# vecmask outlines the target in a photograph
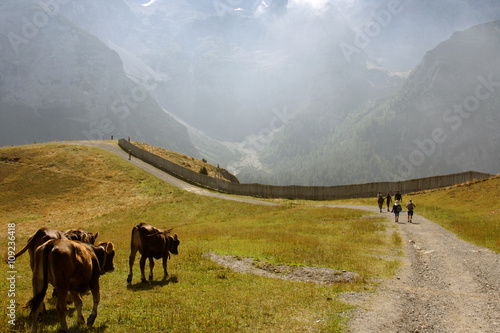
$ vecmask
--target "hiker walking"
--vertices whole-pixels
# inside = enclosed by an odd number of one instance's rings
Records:
[[[382,207],[385,199],[384,198],[382,194],[380,193],[382,192],[378,192],[377,196],[377,200],[380,212],[381,214],[382,212]]]
[[[413,214],[413,210],[416,206],[412,201],[411,199],[410,199],[406,206],[408,210],[408,222],[411,223],[412,223]]]
[[[399,217],[399,213],[400,213],[402,209],[401,205],[400,205],[398,200],[395,200],[395,202],[393,206],[392,211],[395,215],[395,222],[398,223]]]
[[[387,208],[387,212],[391,211],[390,210],[390,205],[392,202],[392,198],[390,194],[390,192],[388,192],[386,198]]]
[[[402,196],[399,191],[400,190],[397,190],[395,196],[394,195],[394,200],[396,200],[400,202],[403,202]]]

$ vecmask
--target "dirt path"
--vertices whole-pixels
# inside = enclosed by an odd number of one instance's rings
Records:
[[[353,303],[361,306],[349,326],[350,332],[494,332],[500,333],[500,256],[495,252],[470,244],[459,239],[453,234],[429,220],[418,215],[414,216],[413,223],[406,223],[406,213],[402,211],[399,225],[402,237],[406,244],[406,255],[402,268],[395,278],[385,282],[375,294],[365,299],[350,299]],[[363,207],[368,210],[378,213],[378,208]],[[394,221],[393,214],[381,213],[388,216]]]
[[[236,197],[229,195],[210,191],[191,184],[184,181],[156,168],[149,164],[137,158],[131,157],[130,162],[147,172],[161,179],[174,186],[186,191],[200,195],[215,197],[227,200],[265,205],[277,205],[277,204],[270,202],[255,199]],[[69,141],[65,142],[51,142],[51,144],[70,144],[91,146],[106,150],[115,154],[126,160],[129,160],[129,155],[119,147],[117,143],[112,143],[105,141]]]
[[[366,294],[344,295],[345,300],[359,307],[349,326],[349,332],[468,332],[500,332],[500,255],[494,252],[465,242],[436,224],[416,214],[412,224],[406,223],[406,212],[402,212],[399,225],[402,238],[406,245],[406,255],[403,261],[403,266],[394,278],[384,282],[374,295]],[[264,201],[234,197],[208,191],[184,182],[161,171],[133,157],[132,163],[177,187],[198,194],[257,204],[271,204]],[[95,141],[91,142],[70,142],[76,144],[84,144],[106,149],[128,160],[128,155],[115,144]],[[376,214],[380,214],[377,207],[335,206],[367,210]],[[393,221],[393,214],[381,213]]]

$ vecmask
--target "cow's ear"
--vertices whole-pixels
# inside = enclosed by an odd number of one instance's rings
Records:
[[[178,240],[178,238],[177,234],[174,234],[174,240]]]
[[[98,237],[99,233],[100,232],[96,232],[94,236],[94,240]]]
[[[114,246],[113,243],[109,242],[106,247],[106,251],[108,254],[112,252],[114,250]]]

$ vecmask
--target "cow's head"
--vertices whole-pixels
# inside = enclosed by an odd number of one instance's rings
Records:
[[[113,272],[115,269],[113,261],[115,254],[114,247],[113,243],[109,242],[103,242],[98,245],[98,247],[100,247],[105,250],[104,251],[104,255],[103,260],[100,264],[101,264],[101,275],[106,273],[107,272]]]
[[[178,247],[180,243],[177,234],[174,234],[174,236],[168,236],[169,238],[169,243],[170,245],[169,252],[175,255],[178,255]]]
[[[72,230],[67,230],[65,233],[68,239],[76,241],[80,241],[85,243],[94,245],[95,241],[98,236],[99,232],[96,232],[95,236],[94,234],[83,229],[70,229]]]
[[[94,244],[97,237],[98,237],[99,233],[100,232],[97,232],[94,234],[90,232],[89,232],[84,236],[82,236],[82,241],[86,242],[90,244]]]

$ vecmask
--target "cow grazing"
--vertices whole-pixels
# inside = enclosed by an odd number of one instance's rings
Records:
[[[113,259],[115,253],[113,243],[101,243],[97,246],[65,239],[55,239],[47,242],[36,249],[32,282],[33,290],[33,297],[26,306],[32,309],[30,315],[32,320],[31,333],[36,332],[39,314],[43,308],[43,302],[49,283],[58,289],[57,304],[57,310],[62,330],[67,332],[66,313],[66,296],[70,291],[77,311],[78,324],[85,324],[82,312],[82,300],[79,294],[91,290],[93,298],[93,308],[86,325],[92,326],[96,318],[98,304],[100,300],[99,283],[99,276],[114,271]]]
[[[72,229],[65,232],[49,228],[42,227],[34,234],[29,238],[28,242],[24,248],[14,255],[14,258],[16,258],[23,254],[27,249],[30,256],[30,266],[33,271],[34,265],[34,253],[37,248],[44,243],[49,240],[54,239],[69,239],[78,240],[86,243],[93,244],[98,235],[98,232],[94,235],[82,229]]]
[[[127,279],[127,283],[131,283],[133,274],[133,266],[137,250],[141,253],[140,265],[141,273],[141,281],[146,281],[144,270],[145,268],[146,259],[149,259],[150,269],[149,280],[153,280],[153,275],[154,259],[158,259],[162,258],[163,262],[164,275],[163,279],[166,279],[168,275],[167,268],[167,261],[171,254],[178,255],[178,246],[180,242],[177,235],[171,236],[169,234],[171,230],[164,231],[147,224],[142,223],[132,228],[131,247],[131,253],[129,257],[129,261],[130,271]]]

